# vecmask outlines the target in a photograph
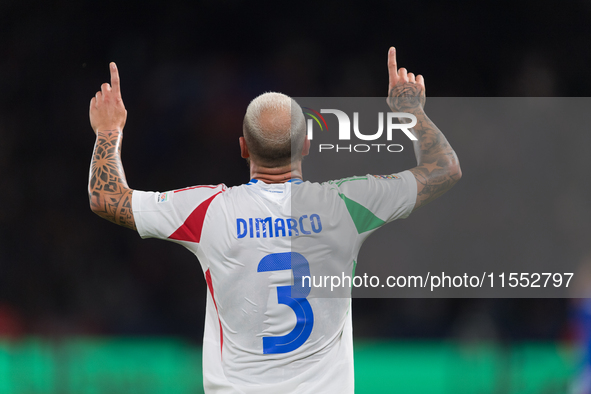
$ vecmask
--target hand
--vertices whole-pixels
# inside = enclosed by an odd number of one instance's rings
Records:
[[[407,73],[407,69],[403,68],[397,69],[396,54],[395,48],[391,47],[388,53],[388,60],[389,80],[388,97],[387,101],[389,106],[393,112],[409,112],[412,110],[423,109],[426,100],[425,91],[425,85],[424,78],[420,75],[416,76],[412,73]]]
[[[113,130],[117,130],[122,131],[126,122],[127,112],[123,103],[121,95],[119,74],[115,63],[110,63],[111,85],[107,83],[102,84],[101,88],[91,100],[89,114],[91,126],[96,134],[100,131]]]

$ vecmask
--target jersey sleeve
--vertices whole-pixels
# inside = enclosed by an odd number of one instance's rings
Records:
[[[417,186],[415,177],[409,170],[397,174],[387,175],[370,175],[347,178],[331,182],[338,187],[339,195],[344,202],[357,230],[360,234],[380,227],[384,224],[399,219],[403,219],[409,216],[415,206],[417,194]]]
[[[132,197],[132,206],[134,218],[139,235],[143,238],[155,238],[199,243],[204,219],[210,204],[216,196],[226,190],[225,184],[214,186],[196,186],[188,188],[164,192],[149,192],[134,190]]]

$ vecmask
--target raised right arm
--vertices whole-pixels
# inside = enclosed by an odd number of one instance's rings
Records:
[[[119,75],[115,63],[111,63],[111,86],[106,82],[91,100],[89,113],[91,125],[96,135],[96,141],[93,153],[89,177],[88,193],[91,210],[101,217],[119,225],[136,230],[136,226],[132,209],[132,190],[127,184],[121,160],[121,145],[127,113],[121,97]]]
[[[408,73],[405,68],[397,69],[395,48],[391,47],[388,54],[388,66],[390,79],[388,99],[388,103],[392,111],[411,113],[417,118],[417,125],[411,129],[417,140],[413,142],[418,165],[410,170],[414,175],[417,182],[417,200],[413,211],[441,196],[453,186],[462,176],[459,161],[455,152],[443,134],[425,113],[424,106],[426,98],[424,78],[420,75],[416,76],[412,73]]]

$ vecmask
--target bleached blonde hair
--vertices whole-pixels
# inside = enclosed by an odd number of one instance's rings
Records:
[[[281,93],[267,92],[253,99],[247,109],[243,123],[243,132],[250,155],[256,162],[267,167],[279,167],[300,159],[306,131],[305,119],[301,108],[296,101]]]

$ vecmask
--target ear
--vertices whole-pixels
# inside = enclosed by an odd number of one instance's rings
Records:
[[[241,157],[246,159],[247,158],[251,157],[250,156],[244,137],[240,137],[239,140],[240,147],[241,151]]]
[[[306,134],[302,150],[302,157],[307,155],[309,154],[310,146],[310,141]]]

